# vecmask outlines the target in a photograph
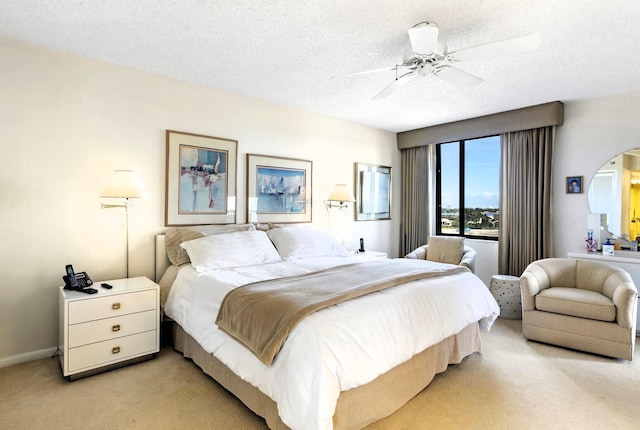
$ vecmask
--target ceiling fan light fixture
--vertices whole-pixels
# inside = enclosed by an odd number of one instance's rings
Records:
[[[438,28],[436,23],[425,21],[417,24],[408,30],[411,47],[413,53],[411,56],[403,55],[403,63],[386,68],[348,74],[338,76],[350,76],[382,71],[395,71],[395,80],[373,97],[374,101],[386,97],[414,78],[434,76],[458,87],[471,87],[482,83],[484,79],[453,66],[455,63],[490,58],[497,58],[519,54],[535,50],[539,48],[541,41],[540,35],[532,34],[461,49],[457,51],[449,52],[445,43],[438,40]]]
[[[432,22],[426,22],[426,21],[417,24],[408,31],[409,36],[412,49],[415,54],[428,55],[437,51],[438,47],[438,28],[436,24]]]
[[[418,66],[416,71],[419,76],[425,76],[431,74],[434,70],[434,68],[429,62],[425,61],[421,63]]]

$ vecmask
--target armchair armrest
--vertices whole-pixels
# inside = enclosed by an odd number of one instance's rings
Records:
[[[468,268],[471,272],[475,273],[475,263],[477,252],[473,248],[465,246],[463,255],[459,264],[460,265]]]
[[[616,322],[621,326],[625,328],[631,328],[635,326],[636,322],[637,305],[638,295],[637,290],[633,282],[631,281],[619,284],[615,290],[612,299],[616,308]]]
[[[630,328],[634,326],[636,322],[637,304],[637,289],[630,275],[626,271],[614,267],[606,279],[602,288],[602,294],[610,298],[613,302],[616,308],[616,322],[621,326],[625,328]]]
[[[540,266],[535,263],[531,263],[522,274],[520,278],[521,282],[522,306],[523,310],[535,310],[535,302],[534,297],[543,289],[550,287],[550,282],[545,270]]]
[[[418,259],[426,260],[427,250],[428,245],[424,245],[420,247],[419,247],[410,253],[403,258]]]

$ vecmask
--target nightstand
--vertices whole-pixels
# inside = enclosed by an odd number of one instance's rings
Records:
[[[59,341],[60,359],[63,375],[70,380],[151,358],[159,351],[160,327],[159,286],[145,277],[132,278],[95,282],[93,287],[98,290],[98,294],[88,294],[59,288]],[[104,289],[99,285],[103,282],[112,285],[113,289]]]
[[[387,258],[387,254],[386,252],[376,251],[366,251],[362,253],[358,253],[354,254],[356,256],[362,258],[368,258],[366,257],[375,258]]]

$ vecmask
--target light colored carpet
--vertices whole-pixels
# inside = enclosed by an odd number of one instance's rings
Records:
[[[466,358],[461,364],[450,367],[409,403],[391,416],[370,426],[367,430],[400,429],[634,429],[640,428],[640,365],[637,358],[632,362],[611,359],[527,341],[522,338],[520,320],[498,319],[491,332],[483,335],[483,352]],[[62,378],[58,359],[44,359],[0,369],[0,429],[266,429],[265,423],[189,361],[170,348],[166,348],[153,360],[72,382]]]

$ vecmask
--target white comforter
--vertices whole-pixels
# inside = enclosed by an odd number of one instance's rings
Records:
[[[333,415],[340,392],[368,383],[376,377],[477,320],[483,330],[488,330],[499,313],[498,305],[483,282],[470,272],[412,282],[336,305],[315,313],[303,320],[291,333],[271,366],[266,366],[246,348],[218,329],[214,322],[221,302],[226,293],[235,287],[256,281],[306,273],[337,265],[354,263],[354,257],[326,257],[288,261],[200,273],[188,265],[181,269],[171,290],[165,308],[166,314],[174,320],[206,350],[211,353],[242,378],[258,388],[276,402],[281,420],[294,430],[331,429]],[[424,264],[438,265],[424,260]]]

